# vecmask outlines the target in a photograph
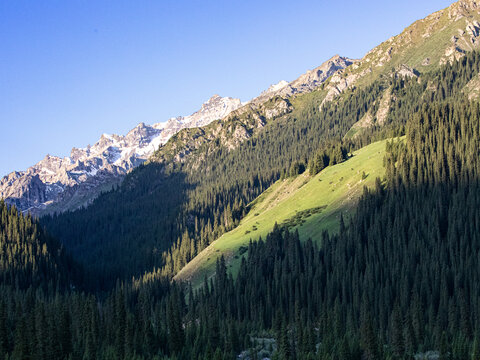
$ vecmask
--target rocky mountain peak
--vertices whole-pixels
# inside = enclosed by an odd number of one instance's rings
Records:
[[[124,139],[124,140],[128,141],[143,140],[146,138],[150,137],[158,133],[158,130],[154,128],[151,126],[146,125],[146,124],[142,122],[138,124],[138,125],[128,132]]]
[[[260,104],[275,96],[288,97],[307,92],[313,91],[326,81],[331,76],[341,70],[342,70],[358,61],[337,55],[335,55],[324,63],[312,70],[306,72],[290,83],[284,80],[272,85],[266,90],[261,93],[257,98],[252,99],[249,103],[253,106]]]
[[[261,95],[273,94],[274,93],[282,89],[288,85],[290,83],[286,82],[288,81],[282,80],[281,81],[275,84],[270,85],[268,89],[262,92]]]
[[[312,70],[308,71],[293,82],[289,85],[301,92],[312,90],[318,86],[322,83],[329,77],[339,70],[345,69],[347,67],[353,64],[356,60],[350,59],[336,55],[318,67]]]
[[[201,109],[190,116],[176,118],[184,124],[190,124],[186,127],[198,127],[206,125],[215,120],[218,120],[223,118],[233,111],[237,109],[243,105],[240,99],[237,99],[229,97],[222,97],[218,94],[214,94],[209,100],[202,104]]]
[[[219,101],[221,101],[222,97],[220,96],[221,95],[215,94],[211,96],[210,99],[209,99],[203,104],[208,104],[215,103]]]

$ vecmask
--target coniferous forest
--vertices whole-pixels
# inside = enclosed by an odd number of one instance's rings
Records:
[[[456,61],[425,73],[419,78],[382,76],[367,86],[348,90],[338,100],[319,107],[324,97],[308,94],[296,110],[273,122],[231,151],[219,146],[213,151],[198,150],[202,157],[173,164],[152,161],[133,170],[120,185],[101,195],[87,208],[35,219],[0,201],[0,359],[216,359],[328,359],[349,360],[400,359],[480,360],[480,104],[462,92],[468,82],[480,74],[480,53],[473,51]],[[353,151],[380,139],[388,139],[384,161],[385,177],[376,179],[374,189],[365,188],[351,217],[340,217],[338,232],[324,232],[320,241],[301,241],[299,234],[277,224],[265,238],[250,242],[237,273],[231,272],[224,257],[217,258],[215,274],[198,286],[173,280],[174,274],[223,233],[235,228],[249,210],[249,204],[276,181],[306,172],[311,176],[346,160]],[[390,89],[394,100],[384,124],[371,126],[355,137],[344,136],[377,102],[384,90]]]

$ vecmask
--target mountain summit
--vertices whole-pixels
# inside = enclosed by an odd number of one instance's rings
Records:
[[[216,94],[215,93],[209,100],[202,104],[201,109],[191,115],[184,117],[182,116],[171,119],[168,121],[186,125],[182,127],[199,127],[204,126],[215,120],[221,119],[226,116],[231,112],[242,106],[243,104],[239,99],[235,99],[228,97],[222,97]]]

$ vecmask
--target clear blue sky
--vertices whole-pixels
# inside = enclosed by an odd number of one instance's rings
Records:
[[[14,170],[22,170],[42,159],[47,154],[68,156],[72,146],[83,147],[96,141],[103,132],[123,134],[140,122],[151,123],[164,121],[173,116],[190,114],[214,93],[248,100],[279,80],[292,80],[335,54],[359,58],[376,45],[401,31],[412,22],[449,5],[452,0],[356,1],[311,1],[307,0],[285,1],[238,0],[198,1],[167,0],[149,1],[48,1],[3,0],[0,4],[0,176]]]

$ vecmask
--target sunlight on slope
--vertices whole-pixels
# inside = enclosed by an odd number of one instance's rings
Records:
[[[204,250],[180,271],[174,279],[191,281],[194,286],[201,284],[205,275],[211,276],[215,269],[216,259],[223,254],[227,261],[228,266],[235,275],[241,261],[241,255],[245,253],[250,239],[257,240],[266,236],[273,228],[275,222],[288,226],[290,230],[298,229],[301,240],[311,238],[315,241],[319,241],[324,230],[335,232],[338,227],[341,212],[346,220],[355,208],[356,202],[363,191],[364,186],[372,187],[377,177],[383,178],[384,174],[383,161],[386,141],[380,141],[365,147],[355,152],[351,158],[344,162],[325,169],[318,174],[312,177],[307,172],[294,178],[279,180],[252,202],[250,211],[237,228],[223,235]]]

